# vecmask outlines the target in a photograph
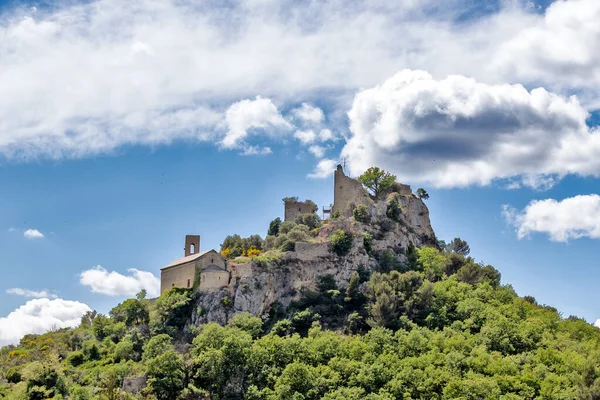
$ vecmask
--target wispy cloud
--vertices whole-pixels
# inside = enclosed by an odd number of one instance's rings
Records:
[[[11,288],[7,289],[6,293],[25,297],[32,298],[47,298],[54,299],[59,297],[46,289],[38,291],[31,290],[27,289],[17,288]]]

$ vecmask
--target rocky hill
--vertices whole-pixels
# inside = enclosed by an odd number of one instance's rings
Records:
[[[191,323],[195,325],[210,322],[226,324],[229,318],[239,313],[248,312],[256,316],[263,317],[268,314],[275,302],[284,309],[292,302],[298,300],[304,290],[316,291],[317,278],[323,276],[333,276],[338,287],[343,288],[347,286],[351,276],[359,268],[364,268],[367,272],[390,269],[382,263],[401,265],[408,262],[406,253],[409,248],[427,245],[438,246],[429,218],[429,210],[421,199],[412,194],[391,193],[379,201],[371,200],[365,193],[361,209],[364,215],[357,218],[340,216],[328,220],[313,233],[314,239],[308,242],[296,242],[294,251],[285,252],[277,259],[265,259],[261,257],[245,262],[231,262],[230,270],[235,271],[233,288],[225,288],[215,293],[200,294]],[[336,231],[344,231],[351,239],[351,247],[343,254],[339,254],[332,248],[331,237]],[[392,212],[389,205],[397,201],[397,213]]]

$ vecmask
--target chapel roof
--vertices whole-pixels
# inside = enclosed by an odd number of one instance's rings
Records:
[[[214,250],[209,250],[205,251],[194,254],[178,259],[174,261],[162,268],[160,269],[163,270],[169,268],[189,262],[194,261],[211,252],[217,252]]]

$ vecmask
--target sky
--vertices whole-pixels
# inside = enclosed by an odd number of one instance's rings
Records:
[[[270,220],[283,214],[282,197],[295,196],[328,206],[333,200],[333,170],[345,160],[347,173],[355,177],[374,164],[394,173],[400,182],[427,189],[431,223],[439,239],[463,238],[470,244],[473,258],[495,266],[520,295],[533,295],[539,303],[556,307],[566,317],[574,314],[600,326],[600,129],[600,2],[593,0],[539,1],[411,0],[381,1],[233,0],[229,1],[125,0],[18,2],[0,0],[0,325],[0,345],[18,342],[22,335],[77,324],[82,314],[92,309],[104,313],[143,288],[157,296],[161,267],[182,256],[185,234],[201,234],[201,250],[217,249],[228,234],[265,236]]]

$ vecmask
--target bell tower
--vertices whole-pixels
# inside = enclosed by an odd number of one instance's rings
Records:
[[[200,235],[186,235],[184,252],[186,257],[190,255],[196,254],[200,252]]]

